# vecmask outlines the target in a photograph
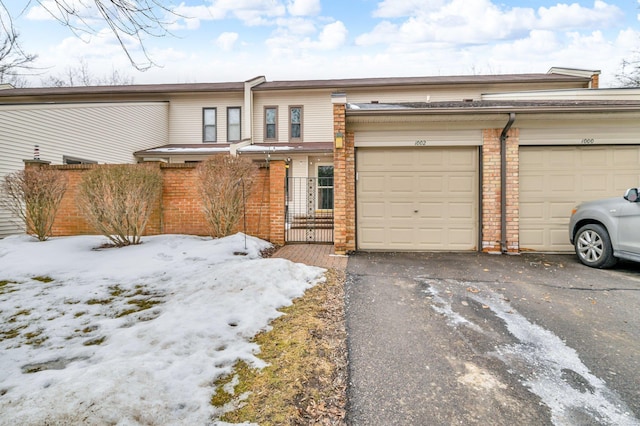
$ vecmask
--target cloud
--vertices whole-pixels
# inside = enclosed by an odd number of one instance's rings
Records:
[[[310,16],[317,15],[321,10],[320,0],[289,0],[287,8],[288,12],[293,16]]]
[[[280,1],[268,0],[212,0],[211,5],[207,6],[202,5],[194,6],[186,5],[184,2],[173,9],[174,13],[180,17],[177,23],[181,28],[199,28],[193,24],[180,25],[180,21],[204,21],[221,20],[230,18],[234,18],[242,21],[244,25],[250,26],[265,25],[271,24],[270,20],[277,17],[286,15],[286,8]]]
[[[340,21],[336,21],[336,22],[326,25],[319,35],[318,40],[309,44],[309,47],[315,48],[321,50],[333,50],[338,48],[343,45],[347,37],[348,32],[344,24]]]
[[[468,45],[488,43],[501,40],[516,40],[527,35],[532,30],[570,30],[579,29],[588,30],[616,25],[624,17],[620,8],[600,0],[596,0],[592,8],[584,7],[578,4],[560,4],[548,8],[542,7],[537,10],[520,7],[507,8],[498,5],[489,0],[457,0],[445,1],[433,0],[424,2],[411,0],[383,0],[374,13],[374,16],[387,17],[405,17],[404,21],[399,22],[388,20],[380,22],[371,32],[360,35],[356,40],[356,44],[363,46],[386,44],[393,47],[403,44],[406,50],[412,43],[418,48],[423,48],[423,43],[450,43],[454,45]]]
[[[608,4],[599,0],[595,0],[593,8],[586,8],[577,3],[569,4],[558,4],[549,8],[541,7],[538,10],[539,19],[537,23],[537,28],[558,29],[570,29],[587,28],[590,26],[606,27],[611,26],[624,19],[624,14],[617,6]]]
[[[338,49],[345,44],[348,32],[345,26],[340,20],[335,22],[325,25],[318,34],[317,38],[314,39],[308,36],[301,38],[301,34],[297,34],[284,28],[278,29],[265,43],[274,55],[288,56],[300,54],[311,51],[329,51]],[[314,30],[314,34],[318,31]]]
[[[378,4],[377,8],[373,13],[373,17],[386,18],[396,18],[416,15],[418,13],[433,11],[438,9],[445,4],[445,0],[384,0]]]
[[[224,51],[228,51],[232,50],[235,44],[239,37],[239,34],[234,32],[224,32],[216,39],[215,44]]]

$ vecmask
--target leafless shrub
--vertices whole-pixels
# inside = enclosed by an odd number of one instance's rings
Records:
[[[47,240],[50,235],[56,214],[63,196],[67,188],[67,178],[61,171],[48,168],[30,167],[24,170],[5,175],[0,188],[2,192],[0,199],[0,204],[16,216],[19,220],[20,224],[24,224],[28,234],[33,234],[41,241]]]
[[[106,237],[117,247],[141,243],[141,238],[155,203],[160,195],[162,186],[162,177],[159,168],[143,165],[117,165],[96,168],[86,173],[79,184],[77,201],[79,209],[89,224]]]
[[[215,238],[227,236],[233,232],[242,217],[244,203],[251,190],[256,173],[256,167],[251,161],[238,157],[234,157],[227,155],[217,155],[206,161],[199,164],[197,169],[198,177],[198,187],[201,197],[205,216],[211,236]]]

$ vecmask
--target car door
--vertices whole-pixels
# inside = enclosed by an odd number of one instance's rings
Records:
[[[614,250],[631,252],[636,254],[640,254],[640,202],[626,202],[621,207],[617,218],[618,220],[618,242],[617,247],[614,247]]]

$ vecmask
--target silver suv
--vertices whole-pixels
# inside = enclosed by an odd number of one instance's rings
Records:
[[[569,238],[580,261],[585,265],[596,268],[608,268],[614,266],[620,258],[640,262],[640,204],[638,187],[626,190],[625,196],[582,203],[573,210],[569,225]]]

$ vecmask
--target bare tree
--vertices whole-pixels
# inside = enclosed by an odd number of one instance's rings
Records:
[[[0,185],[0,205],[13,213],[19,222],[25,225],[27,234],[35,234],[40,241],[45,241],[50,236],[55,217],[67,187],[67,178],[61,171],[47,168],[30,167],[23,170],[6,175]]]
[[[170,16],[177,16],[167,5],[169,0],[87,0],[78,2],[74,0],[31,0],[26,2],[26,7],[33,3],[37,3],[60,23],[70,29],[75,35],[88,34],[97,34],[100,30],[94,25],[98,21],[104,22],[115,37],[128,58],[131,64],[139,70],[145,70],[155,65],[144,45],[144,38],[148,36],[161,37],[169,34],[168,26],[171,22],[165,19]],[[0,0],[0,20],[7,34],[15,33],[13,22],[4,0]],[[132,38],[141,49],[145,60],[139,61],[134,58],[128,43]]]
[[[640,52],[636,52],[633,59],[627,60],[623,60],[621,66],[621,72],[616,75],[617,80],[622,86],[627,87],[640,87]]]
[[[56,76],[50,76],[41,81],[43,87],[67,87],[80,86],[103,85],[128,85],[133,84],[134,80],[132,77],[124,74],[114,68],[111,73],[103,76],[94,76],[89,69],[87,61],[83,57],[77,66],[67,68],[64,73]]]
[[[119,247],[141,243],[141,237],[162,190],[162,176],[159,168],[147,165],[138,165],[126,164],[103,166],[92,169],[85,174],[78,186],[77,203],[79,209],[89,224]]]
[[[256,166],[250,161],[244,158],[227,155],[217,155],[197,165],[198,188],[202,202],[202,208],[212,237],[217,238],[229,235],[234,231],[242,217],[243,208],[246,198],[251,191],[256,175]]]
[[[6,28],[0,16],[0,83],[9,83],[15,86],[20,86],[21,78],[21,74],[29,70],[33,69],[32,64],[38,56],[26,53],[21,47],[19,43],[19,34],[14,31],[12,27]]]

